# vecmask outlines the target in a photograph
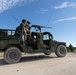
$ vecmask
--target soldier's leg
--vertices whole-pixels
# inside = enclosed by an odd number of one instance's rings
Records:
[[[24,30],[24,39],[26,42],[27,38],[27,32],[28,31]]]
[[[29,38],[31,38],[31,33],[28,29],[27,32],[28,36],[29,34]]]

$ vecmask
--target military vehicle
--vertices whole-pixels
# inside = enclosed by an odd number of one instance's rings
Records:
[[[49,32],[43,32],[41,31],[43,27],[44,28],[49,28],[47,27],[46,27],[38,25],[31,25],[30,31],[31,33],[31,38],[29,38],[29,34],[27,34],[27,39],[25,42],[24,38],[24,34],[22,30],[21,32],[23,33],[19,34],[16,30],[6,29],[0,29],[0,51],[4,52],[4,56],[2,57],[4,57],[4,61],[7,63],[11,64],[19,62],[21,58],[22,54],[22,52],[27,53],[44,53],[46,55],[50,55],[53,51],[58,57],[62,57],[66,56],[67,51],[66,44],[65,42],[60,42],[53,40],[53,35]]]

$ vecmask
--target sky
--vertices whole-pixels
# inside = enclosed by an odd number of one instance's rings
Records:
[[[16,29],[17,25],[18,27],[19,25],[20,24],[22,19],[25,19],[31,22],[31,26],[33,24],[45,26],[52,27],[52,29],[44,29],[44,31],[47,31],[53,34],[54,40],[60,41],[62,42],[66,42],[67,46],[70,44],[71,44],[76,47],[76,0],[0,0],[0,29]]]

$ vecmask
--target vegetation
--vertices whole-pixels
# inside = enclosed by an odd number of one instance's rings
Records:
[[[67,47],[68,52],[74,52],[76,49],[76,47],[72,47],[74,46],[71,44]]]

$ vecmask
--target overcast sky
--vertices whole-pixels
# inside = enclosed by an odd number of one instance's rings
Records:
[[[44,25],[42,26],[49,26],[53,28],[51,29],[46,29],[46,31],[50,31],[53,35],[55,40],[66,42],[68,46],[70,43],[74,46],[76,46],[76,0],[0,0],[0,28],[3,29],[1,28],[11,29],[15,29],[20,23],[23,18],[25,18],[25,19],[30,21],[32,26],[32,24]],[[13,16],[15,16],[19,21],[19,22],[14,19]]]

